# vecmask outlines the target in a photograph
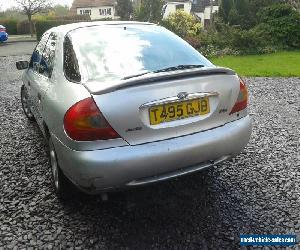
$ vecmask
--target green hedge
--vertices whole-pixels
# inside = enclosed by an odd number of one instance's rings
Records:
[[[39,41],[44,33],[48,30],[54,27],[67,24],[78,22],[83,22],[87,20],[43,20],[41,21],[36,21],[35,26],[37,38],[38,42]]]
[[[17,27],[17,34],[20,35],[26,34],[30,34],[30,25],[28,20],[26,20],[18,22]]]
[[[11,19],[0,19],[0,24],[6,27],[6,30],[9,35],[16,35],[17,33],[17,25],[18,21],[14,19],[10,18]]]

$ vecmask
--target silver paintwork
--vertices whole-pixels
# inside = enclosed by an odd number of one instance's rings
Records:
[[[198,68],[184,70],[180,70],[172,72],[163,72],[155,74],[149,74],[138,77],[131,79],[100,84],[98,84],[92,81],[87,81],[82,84],[87,88],[89,92],[95,95],[99,95],[118,90],[125,87],[144,85],[148,82],[151,84],[158,81],[170,80],[171,77],[177,78],[190,76],[192,79],[195,75],[199,76],[216,75],[236,75],[235,72],[227,68],[211,66],[212,67]]]
[[[183,79],[159,81],[152,84],[140,85],[122,89],[115,91],[99,95],[93,95],[94,100],[108,121],[117,132],[131,145],[135,145],[177,137],[203,131],[226,124],[237,119],[237,115],[229,115],[230,112],[237,98],[239,91],[239,78],[235,75],[226,75],[209,75]],[[156,125],[150,125],[148,107],[143,105],[150,103],[154,104],[161,99],[176,97],[179,92],[187,92],[192,95],[199,93],[210,93],[210,108],[211,112],[208,114]],[[137,127],[142,128],[141,130],[128,132],[128,130]],[[220,114],[219,110],[225,108],[229,111]],[[240,113],[240,117],[247,115],[247,110]],[[216,91],[219,95],[215,95]],[[126,107],[126,112],[123,111]]]
[[[196,170],[202,169],[208,162],[212,161],[211,165],[239,154],[249,140],[252,128],[250,117],[248,116],[217,128],[194,134],[161,141],[132,146],[117,147],[103,150],[83,151],[74,151],[63,144],[55,136],[53,142],[57,150],[58,160],[60,164],[64,164],[64,170],[68,177],[78,186],[83,190],[89,193],[97,193],[106,190],[121,188],[135,184],[144,183],[144,184],[163,179],[173,178],[175,172],[190,173],[193,169]]]
[[[126,184],[128,186],[138,186],[166,180],[173,178],[179,177],[186,174],[191,174],[191,173],[206,169],[215,165],[223,162],[232,158],[232,155],[226,155],[228,156],[223,156],[218,159],[214,160],[212,160],[194,165],[195,166],[181,168],[168,173],[149,177],[142,178],[140,179],[134,180]]]
[[[149,108],[149,107],[166,104],[171,103],[176,103],[183,100],[193,100],[202,98],[207,97],[211,97],[220,95],[216,92],[206,93],[194,93],[190,94],[186,92],[180,92],[177,96],[171,97],[169,97],[162,99],[143,104],[140,108],[141,109]]]
[[[231,70],[214,67],[176,72],[162,73],[157,75],[154,83],[150,81],[151,75],[105,85],[87,82],[79,84],[68,81],[63,72],[63,44],[65,35],[70,31],[82,27],[94,25],[124,25],[124,22],[92,22],[66,25],[51,29],[47,33],[53,32],[57,34],[55,64],[54,69],[50,78],[41,75],[31,69],[26,70],[23,76],[23,82],[28,91],[30,108],[45,137],[51,136],[56,152],[59,165],[64,173],[77,185],[89,193],[96,193],[107,189],[134,185],[157,181],[179,175],[178,171],[182,173],[188,173],[192,170],[199,170],[208,162],[215,161],[236,155],[242,150],[249,140],[251,132],[251,123],[247,109],[234,115],[228,115],[239,94],[239,78]],[[107,141],[79,142],[73,140],[66,135],[63,125],[64,115],[70,107],[81,100],[91,96],[114,129],[120,134],[122,138]],[[187,92],[190,97],[210,95],[211,110],[210,114],[153,126],[149,122],[147,104],[152,104],[160,100],[170,100],[182,92]],[[146,25],[142,23],[126,22],[126,25]],[[167,74],[176,75],[177,79],[168,79]],[[227,112],[219,113],[226,108]],[[182,78],[185,74],[190,76]]]

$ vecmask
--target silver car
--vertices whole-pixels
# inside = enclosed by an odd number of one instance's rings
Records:
[[[248,95],[246,85],[233,70],[215,66],[187,43],[176,35],[162,27],[148,23],[130,22],[93,22],[72,24],[52,28],[44,34],[35,49],[30,62],[23,61],[17,62],[17,69],[25,69],[21,91],[22,106],[26,116],[38,124],[49,145],[50,164],[56,193],[61,198],[67,197],[72,187],[76,186],[81,190],[90,194],[104,193],[121,188],[137,186],[164,180],[204,169],[229,159],[239,154],[248,142],[251,134],[251,121],[247,111]]]

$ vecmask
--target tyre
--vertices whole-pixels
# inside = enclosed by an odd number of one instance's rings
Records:
[[[69,200],[72,196],[73,193],[74,195],[75,188],[73,184],[71,182],[64,174],[59,166],[57,159],[57,157],[53,143],[51,137],[50,137],[48,141],[49,143],[48,147],[49,149],[49,153],[50,167],[52,178],[53,186],[56,194],[59,199],[64,200]]]
[[[28,119],[31,121],[35,121],[35,119],[31,111],[30,107],[28,94],[27,90],[24,85],[22,85],[21,90],[21,102],[23,111]]]

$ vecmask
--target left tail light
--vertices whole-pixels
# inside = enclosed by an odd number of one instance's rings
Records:
[[[66,113],[64,119],[64,127],[67,134],[71,139],[78,141],[85,141],[106,140],[120,138],[119,134],[112,128],[103,115],[92,98],[90,97],[79,102],[72,106]]]
[[[238,112],[243,110],[247,108],[248,104],[248,91],[246,85],[242,79],[240,79],[240,89],[238,97],[236,102],[230,113],[230,115]]]

